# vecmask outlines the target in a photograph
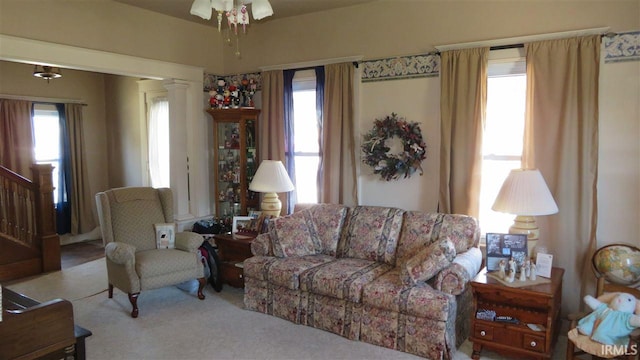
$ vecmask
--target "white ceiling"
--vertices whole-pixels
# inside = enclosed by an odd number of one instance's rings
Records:
[[[274,11],[274,15],[261,20],[259,22],[269,21],[275,19],[322,11],[376,1],[378,0],[269,0]],[[205,20],[190,14],[190,10],[193,0],[114,0],[116,1],[160,13],[194,22],[198,23],[215,25],[215,20]],[[237,0],[239,4],[243,0]]]

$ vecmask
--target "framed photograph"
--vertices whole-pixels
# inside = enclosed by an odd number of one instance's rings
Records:
[[[245,230],[249,230],[250,228],[251,222],[254,218],[250,216],[235,216],[233,217],[232,228],[232,234],[238,233],[240,231]]]
[[[501,260],[504,260],[507,265],[506,271],[511,271],[508,267],[508,261],[512,258],[514,259],[519,269],[528,257],[527,238],[527,234],[514,234],[486,233],[486,263],[488,271],[494,271],[499,270],[499,264]]]
[[[252,210],[248,212],[248,216],[249,216],[255,219],[259,218],[263,212],[255,210]]]
[[[156,241],[157,249],[171,249],[175,248],[175,223],[159,223],[154,225],[156,236]]]

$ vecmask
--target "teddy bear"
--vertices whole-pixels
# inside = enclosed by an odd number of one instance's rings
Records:
[[[592,340],[602,344],[613,345],[627,345],[629,341],[629,334],[636,328],[640,327],[640,302],[631,294],[621,292],[605,294],[597,299],[592,296],[588,295],[583,298],[585,302],[593,311],[588,315],[579,321],[577,328],[581,334],[589,336]]]

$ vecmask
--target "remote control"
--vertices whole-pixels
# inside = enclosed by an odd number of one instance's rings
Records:
[[[519,323],[519,320],[510,316],[496,316],[495,319],[496,322],[500,322],[515,323]]]

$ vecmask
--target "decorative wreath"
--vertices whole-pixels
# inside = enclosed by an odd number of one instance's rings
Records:
[[[395,112],[385,118],[375,120],[373,129],[364,135],[364,141],[361,147],[364,155],[363,162],[372,167],[375,174],[380,174],[385,181],[396,180],[402,176],[406,179],[418,170],[423,174],[421,163],[426,157],[426,146],[423,140],[419,124],[415,122],[408,122],[403,118],[399,118]]]

